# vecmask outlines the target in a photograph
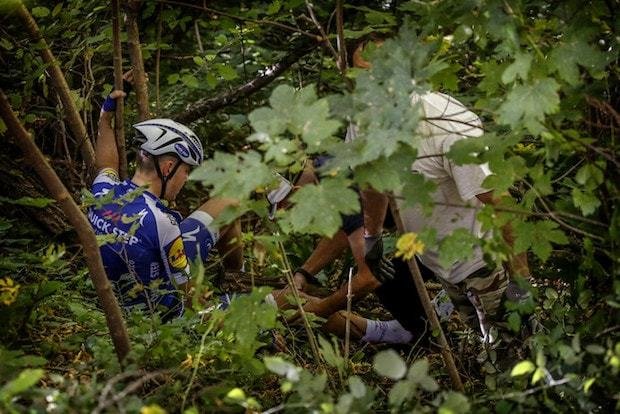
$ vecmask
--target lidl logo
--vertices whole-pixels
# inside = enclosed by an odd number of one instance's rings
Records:
[[[181,237],[179,237],[173,241],[168,253],[168,259],[171,266],[175,269],[185,269],[188,265],[188,263],[184,248],[183,242]]]

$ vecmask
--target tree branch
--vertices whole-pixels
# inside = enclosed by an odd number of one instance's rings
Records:
[[[33,140],[15,115],[3,90],[0,89],[0,115],[4,121],[10,134],[25,155],[29,166],[33,168],[39,176],[47,189],[62,209],[65,215],[76,231],[84,249],[87,264],[92,281],[101,302],[106,320],[120,364],[131,349],[129,339],[120,308],[104,269],[97,241],[93,230],[85,216],[75,202],[68,191]]]
[[[254,93],[270,83],[301,58],[313,50],[319,44],[315,43],[308,46],[305,42],[304,45],[295,49],[281,60],[273,65],[264,69],[257,77],[231,91],[212,98],[202,99],[188,106],[184,112],[172,116],[170,117],[181,123],[190,123],[197,120],[214,111],[237,102],[241,99]]]
[[[149,118],[149,104],[147,84],[142,53],[141,49],[137,19],[141,4],[141,0],[132,0],[127,2],[127,19],[126,23],[127,29],[127,37],[129,46],[130,56],[133,68],[133,76],[138,108],[138,117],[139,121],[143,121]]]
[[[65,114],[70,129],[80,149],[82,157],[89,172],[94,171],[95,163],[95,156],[93,147],[79,113],[76,105],[70,93],[70,89],[64,76],[59,64],[42,35],[36,22],[26,7],[20,3],[16,10],[26,29],[32,38],[33,42],[40,43],[39,52],[43,60],[49,68],[48,73],[55,91],[59,96],[65,110]]]

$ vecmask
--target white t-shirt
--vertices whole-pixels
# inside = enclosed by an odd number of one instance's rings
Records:
[[[482,183],[491,173],[487,165],[456,165],[445,156],[438,155],[447,153],[451,145],[459,140],[483,135],[481,120],[454,97],[441,93],[428,92],[422,95],[417,94],[412,96],[412,104],[419,104],[425,119],[419,123],[418,131],[424,137],[418,147],[418,159],[412,164],[412,172],[422,174],[438,185],[432,197],[436,204],[430,216],[425,215],[420,207],[403,208],[403,201],[398,202],[406,232],[418,232],[428,228],[435,228],[438,242],[457,229],[465,228],[478,238],[485,237],[476,216],[482,204],[475,196],[490,191],[482,187]],[[485,266],[481,248],[472,246],[473,253],[469,260],[454,263],[451,267],[445,268],[439,264],[439,255],[437,251],[428,249],[418,256],[421,262],[438,276],[450,283],[458,283],[477,270]],[[347,139],[354,139],[357,134],[354,128],[349,128]]]

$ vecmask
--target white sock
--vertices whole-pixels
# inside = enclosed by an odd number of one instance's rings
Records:
[[[366,332],[361,341],[372,343],[409,343],[413,337],[413,334],[407,330],[396,320],[385,321],[375,320],[367,320],[367,325]]]

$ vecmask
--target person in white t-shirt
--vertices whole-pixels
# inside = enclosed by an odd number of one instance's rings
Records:
[[[474,164],[457,165],[445,155],[453,144],[459,140],[481,136],[484,132],[479,117],[454,98],[442,93],[428,92],[412,95],[412,103],[423,113],[417,132],[423,137],[418,148],[418,157],[412,166],[412,173],[421,175],[438,185],[432,196],[435,205],[430,215],[425,215],[420,208],[406,208],[399,202],[405,231],[418,233],[429,228],[436,230],[438,242],[459,229],[465,229],[479,239],[486,237],[476,216],[483,204],[496,204],[492,189],[483,187],[483,182],[491,173],[487,166]],[[473,246],[468,259],[458,261],[447,267],[440,265],[438,250],[427,249],[416,258],[438,277],[464,321],[472,327],[479,327],[485,341],[490,342],[494,340],[490,333],[490,328],[499,317],[500,305],[509,284],[508,272],[503,267],[487,266],[479,246]],[[387,206],[387,196],[369,189],[362,198],[365,220],[365,236],[370,249],[379,242]],[[525,254],[514,256],[506,267],[509,273],[529,277],[529,270]],[[362,57],[364,43],[355,50],[353,57],[354,67],[369,68],[371,64]],[[511,283],[512,299],[521,299],[525,293]],[[510,225],[502,229],[503,235],[508,244],[513,243]],[[347,139],[355,139],[356,131],[354,126],[350,126]]]

